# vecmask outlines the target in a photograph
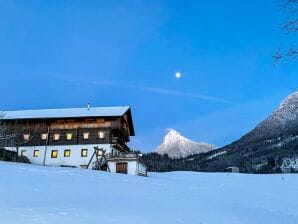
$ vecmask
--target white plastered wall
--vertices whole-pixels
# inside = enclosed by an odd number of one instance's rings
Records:
[[[33,164],[43,165],[44,157],[46,151],[45,165],[50,166],[74,166],[79,167],[88,165],[89,162],[94,152],[94,147],[97,147],[105,149],[107,153],[111,153],[112,149],[110,144],[100,144],[92,145],[76,145],[54,146],[33,146],[19,147],[19,157],[24,149],[26,151],[25,155],[29,160]],[[81,157],[81,149],[87,149],[88,151],[87,157]],[[52,150],[58,150],[58,154],[57,158],[51,158]],[[64,157],[64,150],[70,150],[70,157]],[[39,156],[34,158],[34,150],[39,150]],[[16,148],[12,147],[6,148],[12,151],[16,151]],[[92,163],[96,158],[94,157]]]

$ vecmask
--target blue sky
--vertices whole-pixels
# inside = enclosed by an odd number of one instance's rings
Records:
[[[237,1],[173,1],[113,1],[26,1],[0,0],[0,66],[1,84],[0,110],[77,107],[84,107],[89,102],[94,106],[128,105],[132,107],[136,132],[131,144],[134,148],[149,151],[153,149],[160,143],[168,128],[173,128],[195,141],[206,141],[221,147],[239,138],[272,112],[282,99],[295,90],[298,82],[296,62],[291,61],[275,64],[271,57],[277,48],[285,48],[295,41],[295,37],[283,33],[280,28],[286,17],[279,6],[280,1],[265,0]],[[174,78],[177,71],[183,73],[180,79]]]

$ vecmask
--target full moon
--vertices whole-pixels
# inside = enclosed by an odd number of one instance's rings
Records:
[[[175,75],[176,78],[179,79],[181,78],[182,74],[180,72],[176,72]]]

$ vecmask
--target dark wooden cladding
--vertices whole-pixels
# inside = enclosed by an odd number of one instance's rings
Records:
[[[4,120],[4,122],[9,132],[17,135],[17,138],[12,140],[8,140],[0,144],[0,146],[4,147],[27,146],[60,145],[73,145],[96,144],[111,144],[123,150],[129,150],[126,145],[130,140],[130,131],[129,124],[124,117],[103,117],[99,118],[88,118],[66,119],[48,119]],[[30,136],[28,141],[24,141],[24,134]],[[59,140],[55,140],[53,136],[59,134]],[[84,133],[88,133],[88,139],[84,139]],[[67,133],[72,135],[71,139],[67,139]],[[46,135],[47,139],[42,139],[42,135]],[[103,136],[99,136],[99,132],[104,133]]]
[[[49,135],[49,145],[70,145],[83,144],[81,145],[88,144],[107,144],[111,142],[111,129],[106,128],[104,129],[95,128],[93,129],[73,129],[55,130],[51,131]],[[54,135],[56,134],[60,134],[60,139],[58,140],[54,140]],[[84,139],[84,132],[85,132],[89,133],[89,137],[88,139]],[[103,132],[104,134],[104,138],[99,138],[98,133],[99,132]],[[72,134],[72,138],[71,140],[67,140],[67,134]]]

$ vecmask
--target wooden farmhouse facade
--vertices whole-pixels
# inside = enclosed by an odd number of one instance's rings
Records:
[[[27,157],[31,163],[39,165],[77,167],[93,169],[97,163],[97,168],[114,172],[141,175],[146,175],[146,168],[140,161],[139,156],[131,156],[135,158],[131,160],[124,159],[130,154],[130,149],[128,146],[131,136],[135,136],[131,110],[129,107],[90,107],[86,108],[50,109],[40,110],[6,111],[2,120],[7,129],[8,133],[15,135],[15,137],[1,142],[1,147],[11,151],[16,151],[19,156]],[[117,167],[120,169],[109,169],[109,165],[113,167]],[[118,163],[114,163],[117,159]],[[98,166],[100,160],[100,168]]]

